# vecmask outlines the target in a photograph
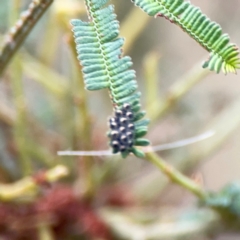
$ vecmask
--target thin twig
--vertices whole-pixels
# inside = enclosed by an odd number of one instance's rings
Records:
[[[146,147],[148,148],[143,148],[142,151],[146,153],[149,152],[155,152],[167,150],[181,147],[189,145],[206,139],[213,136],[215,133],[212,131],[208,131],[204,133],[190,138],[184,139],[170,143],[163,144],[154,146]],[[72,151],[68,150],[70,151],[59,151],[56,153],[60,156],[112,156],[114,155],[111,150],[91,151]]]
[[[33,28],[41,17],[51,4],[54,0],[33,0],[26,11],[22,12],[20,18],[16,23],[14,27],[12,27],[6,36],[2,49],[0,53],[0,76],[1,76],[4,70],[11,59],[18,49],[22,44]]]

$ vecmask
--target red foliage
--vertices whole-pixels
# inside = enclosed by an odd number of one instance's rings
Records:
[[[76,236],[85,235],[89,239],[110,239],[110,235],[107,227],[98,216],[90,204],[76,197],[71,188],[64,186],[57,186],[50,190],[45,191],[44,196],[40,198],[33,204],[24,205],[22,204],[17,205],[9,204],[0,204],[0,239],[7,240],[28,240],[37,239],[37,226],[43,222],[49,224],[56,238],[61,240],[71,236]]]

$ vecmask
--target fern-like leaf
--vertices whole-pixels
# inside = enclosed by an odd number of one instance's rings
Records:
[[[140,7],[144,11],[151,16],[160,16],[164,17],[179,26],[186,32],[210,53],[210,57],[203,65],[204,68],[208,67],[211,70],[213,70],[219,73],[221,69],[226,74],[231,72],[236,74],[236,69],[240,69],[240,63],[238,47],[234,44],[228,42],[230,41],[228,34],[222,34],[222,30],[219,24],[211,21],[207,16],[203,14],[199,8],[192,5],[189,1],[179,0],[132,0],[135,4],[135,5]]]
[[[204,200],[203,204],[204,204],[208,207],[210,207],[218,210],[224,214],[225,214],[226,217],[226,213],[231,214],[236,224],[236,218],[239,222],[240,216],[240,186],[239,182],[233,182],[224,187],[220,192],[216,193],[210,193],[208,197]]]
[[[83,68],[82,67],[86,89],[91,90],[96,90],[108,88],[115,111],[115,117],[110,119],[110,127],[111,129],[109,133],[110,143],[114,153],[120,152],[124,158],[131,152],[140,157],[143,157],[143,153],[134,146],[138,145],[147,145],[148,141],[140,138],[147,133],[148,120],[139,120],[145,115],[145,111],[140,111],[140,92],[136,92],[137,88],[136,76],[134,70],[129,69],[132,65],[131,57],[126,56],[122,57],[122,47],[124,43],[124,39],[118,37],[119,31],[119,23],[116,18],[112,4],[104,7],[108,0],[85,0],[90,21],[86,22],[79,20],[72,20],[73,29],[78,57]]]

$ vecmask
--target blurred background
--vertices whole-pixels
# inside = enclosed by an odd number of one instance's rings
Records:
[[[180,212],[186,208],[194,206],[195,199],[179,187],[167,184],[166,179],[155,167],[143,160],[137,159],[131,156],[123,160],[118,157],[99,157],[89,158],[57,156],[57,151],[66,150],[108,150],[107,128],[107,119],[112,113],[112,108],[107,91],[85,92],[79,65],[76,60],[70,22],[74,18],[87,19],[83,0],[55,0],[34,28],[1,77],[0,90],[0,177],[1,183],[10,183],[37,172],[61,164],[67,167],[70,173],[64,183],[80,196],[87,194],[93,207],[99,209],[103,206],[123,207],[122,213],[131,206],[134,211],[134,218],[146,222],[158,219],[160,211],[174,213],[176,207]],[[215,136],[201,142],[181,148],[163,151],[159,154],[167,161],[197,180],[208,190],[217,191],[230,182],[239,180],[240,166],[239,158],[240,154],[240,80],[238,75],[215,74],[201,68],[202,61],[208,58],[208,53],[177,26],[162,18],[150,18],[128,0],[112,0],[121,26],[120,35],[126,38],[125,55],[131,56],[142,96],[142,105],[151,121],[147,138],[155,145],[169,143],[201,134],[210,130],[215,131]],[[192,4],[199,6],[210,19],[219,23],[225,32],[229,33],[232,42],[240,45],[239,14],[240,2],[236,0],[227,1],[191,0]],[[31,2],[30,0],[0,0],[0,43],[4,43],[5,35],[18,19],[22,11],[26,10]],[[240,239],[232,234],[218,236],[198,233],[198,239]],[[120,236],[125,239],[149,239],[137,234],[132,237]],[[187,234],[180,238],[171,237],[166,239],[188,239]],[[55,239],[81,239],[69,237]],[[10,237],[5,239],[26,239]],[[160,237],[154,239],[165,239]]]

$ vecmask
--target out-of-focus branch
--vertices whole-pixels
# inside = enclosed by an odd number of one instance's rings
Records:
[[[65,95],[66,97],[67,92],[69,91],[69,87],[67,83],[68,81],[69,80],[51,68],[44,64],[38,59],[27,52],[23,51],[22,57],[22,61],[23,69],[26,75],[31,79],[39,83],[45,88],[55,97],[61,98],[62,102]]]
[[[13,62],[14,66],[14,71],[10,74],[12,75],[10,79],[11,81],[11,85],[12,89],[14,106],[16,110],[16,120],[13,125],[14,141],[16,145],[19,157],[19,161],[21,170],[21,173],[25,176],[31,174],[32,169],[31,166],[31,159],[28,153],[27,152],[26,146],[28,145],[28,139],[29,139],[27,131],[27,126],[26,115],[27,109],[26,100],[24,94],[22,79],[22,65],[19,56],[17,56],[14,60]]]
[[[143,64],[144,70],[145,79],[145,83],[146,93],[145,92],[146,97],[146,101],[147,109],[150,109],[152,104],[156,104],[159,103],[160,105],[159,97],[159,93],[158,88],[159,84],[158,83],[159,80],[158,71],[159,66],[158,68],[159,63],[160,55],[159,53],[155,51],[151,51],[145,56]]]
[[[120,34],[126,38],[127,40],[124,45],[123,50],[125,53],[129,51],[137,38],[144,30],[148,23],[151,19],[148,15],[143,13],[143,12],[138,9],[134,7],[133,9],[121,25]]]
[[[221,223],[221,219],[219,215],[214,211],[209,209],[205,210],[197,211],[191,214],[185,214],[188,216],[179,217],[173,216],[169,217],[169,212],[168,215],[167,222],[161,221],[160,220],[148,223],[141,224],[141,223],[136,221],[136,215],[133,219],[129,214],[125,214],[122,212],[117,212],[110,209],[103,209],[100,213],[105,222],[108,224],[113,232],[122,239],[126,239],[133,240],[138,239],[142,240],[146,239],[151,240],[162,239],[166,240],[179,239],[190,239],[201,236],[205,239],[204,236],[211,234],[219,234],[223,229]],[[196,239],[202,239],[201,237]]]
[[[33,0],[29,6],[27,10],[22,13],[19,20],[16,22],[15,26],[11,28],[9,32],[6,36],[5,41],[2,48],[0,52],[0,76],[1,76],[4,70],[11,59],[21,45],[29,34],[32,29],[36,24],[41,17],[51,4],[54,0]]]
[[[163,99],[161,99],[157,102],[153,102],[147,112],[151,120],[151,122],[153,122],[157,120],[181,99],[185,94],[191,90],[193,86],[210,74],[210,71],[202,69],[200,63],[197,63],[188,73],[171,86],[166,95]]]
[[[240,116],[239,112],[240,106],[240,96],[230,104],[220,113],[208,124],[204,127],[203,131],[210,130],[215,132],[214,136],[201,142],[195,144],[187,147],[185,152],[188,157],[181,160],[176,159],[176,166],[183,171],[190,171],[198,164],[203,160],[212,155],[221,148],[226,141],[231,135],[236,133],[236,130],[240,128]]]
[[[39,185],[34,177],[24,177],[24,178],[14,183],[10,184],[0,184],[0,201],[5,202],[13,201],[19,198],[21,198],[27,195],[29,195],[36,194],[39,188]],[[44,173],[44,179],[43,177],[44,182],[49,182],[49,183],[58,181],[60,179],[68,175],[68,170],[65,166],[61,165],[59,165],[49,170]]]
[[[26,145],[26,150],[30,156],[36,158],[40,160],[49,166],[53,163],[53,158],[57,157],[56,156],[51,154],[48,149],[53,149],[55,144],[56,145],[60,146],[63,142],[63,137],[56,133],[46,129],[29,113],[27,111],[26,116],[26,123],[29,129],[31,129],[31,134],[29,135],[33,136],[36,141],[40,143],[41,144],[34,144],[32,141],[28,142],[27,147]],[[11,128],[16,125],[17,119],[17,115],[15,110],[3,102],[1,102],[0,105],[0,122],[3,123],[10,128]],[[48,139],[48,142],[46,143],[45,139]]]

